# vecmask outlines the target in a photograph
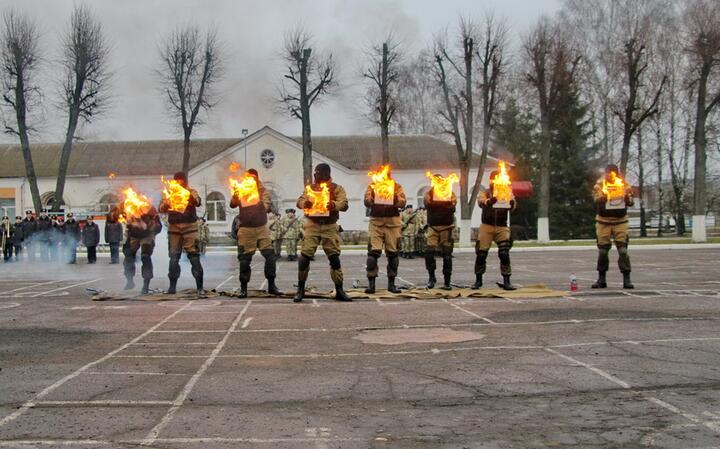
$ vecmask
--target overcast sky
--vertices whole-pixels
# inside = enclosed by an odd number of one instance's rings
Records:
[[[113,107],[98,121],[82,129],[79,134],[84,138],[95,140],[139,140],[181,137],[167,116],[154,72],[157,62],[157,43],[162,36],[179,24],[193,21],[201,26],[217,24],[227,57],[225,78],[219,86],[221,101],[211,114],[208,124],[197,131],[196,137],[238,137],[244,127],[253,131],[267,124],[289,135],[300,135],[300,124],[278,113],[274,103],[276,88],[283,69],[279,57],[284,32],[300,22],[315,34],[315,49],[333,51],[340,66],[340,80],[343,87],[334,98],[312,109],[313,135],[363,134],[373,132],[362,118],[362,104],[358,103],[362,50],[371,42],[381,38],[390,30],[402,38],[413,51],[423,48],[437,31],[456,24],[459,14],[480,16],[485,11],[492,11],[508,20],[514,38],[523,33],[542,14],[552,15],[560,8],[560,0],[253,0],[98,0],[87,2],[102,22],[112,47]],[[15,8],[36,18],[42,30],[41,45],[45,62],[43,69],[51,78],[55,72],[59,37],[65,28],[75,0],[0,0],[0,9]],[[52,79],[43,83],[46,111],[40,134],[34,137],[34,141],[62,141],[64,132],[64,113],[53,106],[57,99]]]

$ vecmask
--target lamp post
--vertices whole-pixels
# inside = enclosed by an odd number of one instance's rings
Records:
[[[247,144],[246,140],[248,133],[248,129],[242,129],[241,133],[242,133],[244,144],[244,169],[247,170]]]

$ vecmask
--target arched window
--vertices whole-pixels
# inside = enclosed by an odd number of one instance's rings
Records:
[[[207,195],[206,202],[206,218],[208,222],[225,222],[226,220],[225,198],[223,194],[219,192],[212,192]]]
[[[102,196],[98,202],[97,211],[107,213],[113,208],[120,203],[119,197],[112,193],[107,193]]]
[[[426,193],[430,188],[429,186],[423,186],[417,193],[417,201],[416,208],[424,207],[424,196]]]
[[[43,207],[44,208],[50,208],[52,207],[55,200],[55,193],[56,192],[52,191],[51,192],[47,192],[41,195],[41,203]],[[61,200],[61,205],[65,205],[64,199],[62,202]]]

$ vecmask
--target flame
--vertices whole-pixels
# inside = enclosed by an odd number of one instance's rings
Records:
[[[144,195],[136,192],[133,188],[130,187],[122,191],[124,198],[122,204],[122,209],[118,221],[124,223],[138,219],[150,210],[151,206],[151,200]]]
[[[241,207],[245,207],[258,204],[260,200],[257,182],[255,178],[246,172],[241,180],[230,177],[228,179],[230,187],[234,196],[236,196],[240,199]],[[232,170],[232,163],[231,165],[231,172]]]
[[[620,199],[624,198],[625,194],[625,184],[622,178],[620,178],[614,171],[610,173],[611,180],[609,183],[605,177],[603,178],[602,191],[608,198],[608,200]]]
[[[501,160],[498,164],[499,173],[491,180],[493,187],[493,195],[497,198],[499,202],[508,202],[513,199],[512,184],[509,175],[508,175],[505,162]]]
[[[394,204],[395,185],[395,181],[389,178],[388,176],[390,169],[390,165],[385,165],[375,172],[369,171],[368,176],[372,179],[371,186],[375,195],[375,203],[380,204],[390,205]]]
[[[231,173],[235,173],[239,171],[241,168],[242,167],[240,163],[236,162],[231,162],[228,168]]]
[[[115,178],[116,176],[116,174],[112,172],[109,172],[107,177],[108,177],[109,180],[111,180]]]
[[[452,197],[452,184],[459,181],[457,174],[453,173],[449,174],[446,178],[439,175],[432,175],[429,171],[425,174],[431,181],[433,192],[433,199],[436,201],[450,201]]]
[[[188,205],[190,196],[190,191],[184,188],[178,181],[173,179],[166,180],[161,176],[161,180],[164,186],[162,191],[163,197],[169,205],[169,210],[175,212],[184,213]]]
[[[330,200],[330,195],[327,183],[324,182],[320,184],[320,191],[313,190],[309,184],[305,188],[305,192],[307,199],[313,203],[312,207],[304,210],[305,215],[312,216],[328,216],[329,212],[327,205]]]

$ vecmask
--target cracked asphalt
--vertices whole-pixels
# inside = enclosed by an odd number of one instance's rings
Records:
[[[121,265],[110,265],[104,255],[96,265],[71,266],[0,264],[0,447],[313,448],[678,448],[701,449],[720,448],[720,282],[717,246],[669,249],[630,247],[636,290],[622,290],[616,266],[608,275],[608,290],[591,290],[596,255],[592,249],[553,251],[512,251],[514,282],[521,285],[543,284],[567,291],[571,271],[577,275],[581,291],[556,298],[413,300],[359,300],[345,304],[323,299],[296,304],[281,298],[217,298],[160,302],[137,300],[92,302],[87,288],[120,292],[123,282]],[[229,253],[209,253],[204,260],[207,287],[230,291],[238,286],[235,257]],[[422,259],[400,261],[401,284],[422,284],[426,278]],[[342,255],[347,287],[354,279],[364,284],[364,255]],[[473,254],[457,253],[454,280],[460,286],[472,283]],[[320,252],[313,262],[309,284],[330,290],[327,261]],[[296,264],[280,261],[278,285],[282,290],[293,290]],[[152,288],[165,288],[167,261],[158,255]],[[263,288],[261,257],[256,255],[251,288]],[[500,279],[497,257],[491,252],[486,284]],[[185,261],[180,289],[193,286]]]

